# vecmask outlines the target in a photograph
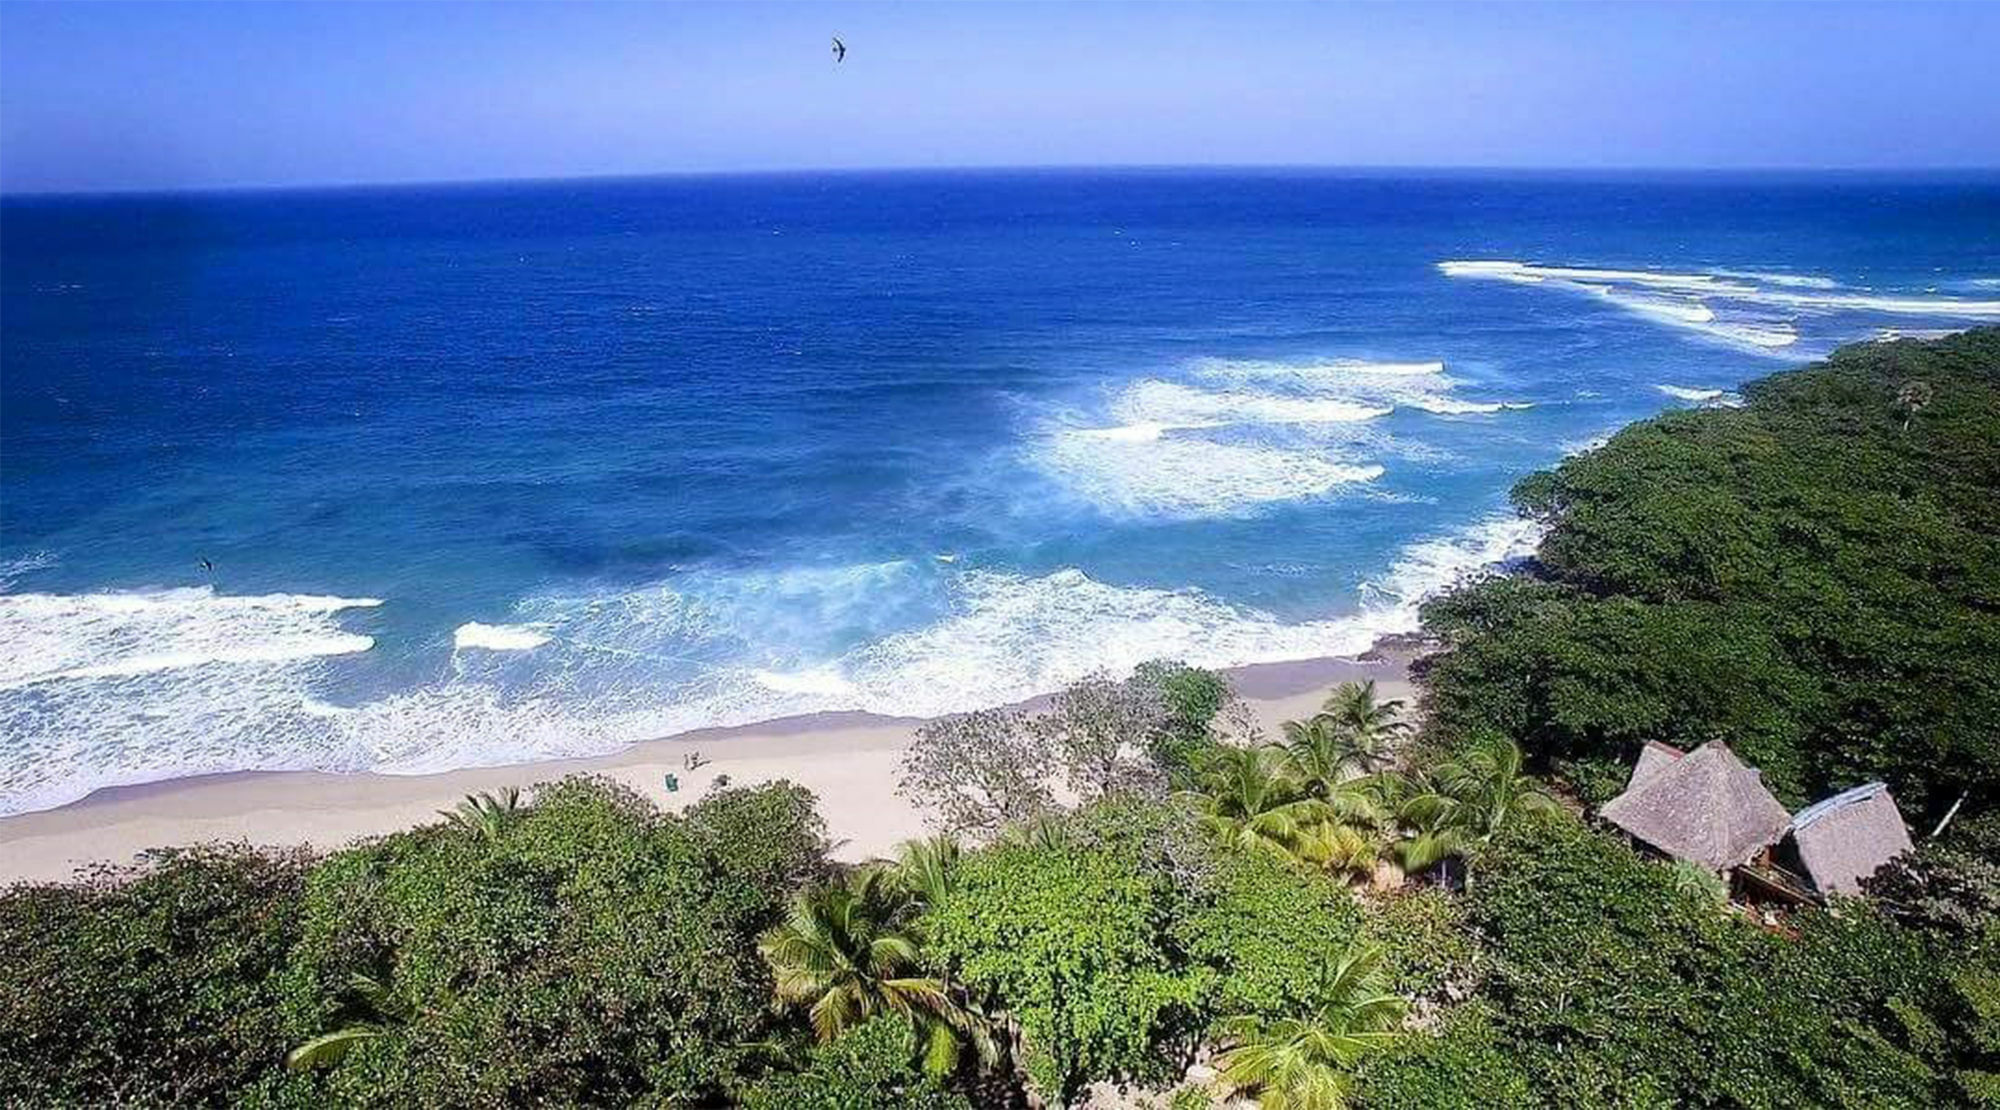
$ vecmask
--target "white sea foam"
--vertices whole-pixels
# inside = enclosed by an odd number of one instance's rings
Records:
[[[1541,522],[1512,515],[1494,515],[1454,533],[1418,541],[1406,547],[1384,578],[1370,587],[1379,596],[1393,601],[1393,619],[1377,622],[1378,635],[1414,632],[1419,626],[1417,607],[1424,601],[1505,564],[1532,554],[1548,530]]]
[[[1234,381],[1252,381],[1262,379],[1301,379],[1322,384],[1347,382],[1366,377],[1414,377],[1443,375],[1446,365],[1441,361],[1375,361],[1348,359],[1295,362],[1256,360],[1202,359],[1195,364],[1196,373],[1206,378]]]
[[[758,669],[752,671],[751,676],[756,682],[772,690],[783,693],[813,695],[840,698],[851,696],[855,690],[853,684],[831,667],[822,667],[794,672],[780,672]]]
[[[492,651],[516,651],[533,649],[549,642],[549,634],[532,625],[495,625],[476,622],[469,622],[458,627],[454,632],[454,649],[482,649]]]
[[[1381,465],[1344,460],[1313,449],[1222,442],[1176,437],[1149,440],[1105,438],[1085,429],[1058,431],[1047,438],[1037,457],[1041,467],[1063,480],[1074,493],[1106,511],[1124,515],[1200,516],[1233,514],[1271,502],[1319,496],[1346,484],[1375,480],[1385,471]]]
[[[60,804],[98,787],[217,771],[298,766],[353,767],[363,762],[355,753],[339,748],[322,715],[314,715],[311,683],[332,657],[368,651],[374,640],[341,627],[347,611],[380,605],[375,599],[299,595],[229,596],[201,588],[76,595],[0,594],[0,731],[8,757],[0,763],[0,813]]]
[[[8,649],[0,658],[0,690],[37,683],[134,675],[210,665],[263,664],[366,651],[374,644],[372,638],[342,631],[333,617],[344,610],[379,606],[381,601],[309,595],[219,596],[207,587],[80,595],[0,594],[0,640]]]
[[[1734,346],[1785,358],[1798,339],[1799,318],[1846,314],[1906,315],[1979,320],[2000,318],[2000,300],[1906,295],[1847,290],[1830,279],[1809,275],[1730,270],[1696,273],[1547,266],[1515,261],[1444,261],[1437,266],[1446,276],[1506,281],[1593,295],[1624,310]]]
[[[1343,360],[1301,362],[1204,360],[1196,365],[1197,374],[1208,379],[1240,383],[1285,382],[1316,397],[1340,399],[1341,403],[1375,409],[1382,416],[1400,406],[1438,414],[1487,414],[1534,407],[1530,402],[1476,401],[1447,396],[1462,382],[1446,375],[1444,362],[1371,362]]]
[[[1738,321],[1734,322],[1718,322],[1703,330],[1720,339],[1747,346],[1772,350],[1790,347],[1798,341],[1798,335],[1792,323],[1782,321],[1755,323]]]
[[[1738,280],[1725,280],[1716,273],[1688,274],[1671,272],[1547,266],[1511,261],[1449,261],[1438,264],[1441,272],[1452,277],[1501,280],[1558,289],[1593,296],[1632,314],[1696,333],[1711,340],[1776,356],[1798,340],[1791,320],[1744,313],[1743,306],[1763,295],[1759,286]],[[1717,311],[1716,304],[1731,306],[1727,315]],[[1735,272],[1732,277],[1747,278],[1749,273]]]
[[[1425,411],[1440,414],[1489,414],[1503,411],[1531,409],[1535,406],[1530,402],[1474,402],[1433,394],[1415,394],[1403,399],[1402,404]]]
[[[1702,402],[1716,400],[1725,394],[1725,390],[1714,388],[1700,388],[1686,387],[1668,384],[1660,384],[1655,387],[1659,392],[1677,399],[1694,402]]]
[[[1112,406],[1113,415],[1126,427],[1200,428],[1234,424],[1290,424],[1358,422],[1389,415],[1393,408],[1339,397],[1282,395],[1250,390],[1203,390],[1168,381],[1147,378],[1123,389]]]
[[[1909,328],[1881,328],[1876,331],[1875,338],[1884,341],[1892,341],[1902,339],[1932,340],[1945,338],[1965,332],[1964,328],[1913,329]]]
[[[1740,278],[1760,283],[1799,288],[1830,289],[1838,288],[1840,283],[1825,277],[1784,272],[1720,269],[1710,271],[1717,276]]]
[[[1097,669],[1123,671],[1146,659],[1172,656],[1214,667],[1359,652],[1383,634],[1413,629],[1419,601],[1483,566],[1530,550],[1540,531],[1530,523],[1506,516],[1412,544],[1371,584],[1358,611],[1319,620],[1290,621],[1200,592],[1112,584],[1071,569],[1036,576],[940,567],[928,560],[685,576],[632,591],[527,598],[515,608],[521,624],[547,634],[527,685],[506,685],[475,658],[429,685],[355,704],[331,704],[316,687],[318,657],[217,658],[158,671],[95,674],[32,682],[0,698],[0,735],[24,739],[0,768],[0,813],[57,805],[98,787],[224,770],[308,767],[409,772],[606,752],[652,736],[834,709],[924,715],[992,706],[1052,689]],[[294,644],[345,633],[330,622],[370,600],[308,597],[223,598],[194,589],[142,595],[0,598],[0,627],[10,648],[69,638],[37,624],[58,620],[101,649],[93,666],[167,653],[139,642],[162,633],[188,643],[187,623],[227,627],[240,645]],[[911,621],[897,616],[913,597],[937,608]],[[32,665],[35,674],[80,670],[73,659]],[[17,676],[31,665],[9,656]]]
[[[2000,318],[2000,300],[1978,300],[1948,297],[1923,297],[1857,293],[1804,293],[1769,290],[1759,292],[1748,299],[1765,303],[1786,305],[1812,309],[1832,309],[1890,314],[1983,319]]]
[[[1214,667],[1358,653],[1386,634],[1413,631],[1420,602],[1493,564],[1531,552],[1542,531],[1532,522],[1506,515],[1410,544],[1369,587],[1358,611],[1328,619],[1289,621],[1191,589],[1160,589],[1107,583],[1071,568],[1037,576],[972,570],[946,575],[946,611],[912,628],[876,637],[822,661],[777,668],[716,667],[669,691],[639,678],[579,702],[562,680],[519,697],[476,685],[398,696],[348,717],[344,723],[371,734],[384,770],[417,772],[478,762],[586,753],[694,727],[738,724],[809,712],[856,710],[892,715],[937,715],[1006,703],[1051,690],[1099,669],[1121,674],[1147,659],[1170,657]],[[564,629],[559,639],[624,638],[647,627],[626,621],[674,596],[670,608],[707,614],[697,630],[672,621],[697,644],[733,641],[767,620],[771,610],[695,602],[683,588],[640,591],[631,601],[578,609],[580,625]],[[879,604],[879,574],[873,568],[861,574],[816,576],[822,607],[845,610]],[[748,600],[761,591],[746,585],[726,588]]]
[[[1438,263],[1438,269],[1447,276],[1511,281],[1526,284],[1539,284],[1548,281],[1639,286],[1699,294],[1733,290],[1750,291],[1750,286],[1724,280],[1713,274],[1690,274],[1656,271],[1538,265],[1508,260],[1453,260]]]
[[[16,581],[22,577],[37,571],[48,569],[57,565],[58,560],[54,553],[46,551],[37,551],[13,558],[0,561],[0,594],[10,590]]]
[[[1693,298],[1665,296],[1648,292],[1633,292],[1612,286],[1577,282],[1577,288],[1639,314],[1657,317],[1671,323],[1690,325],[1704,325],[1714,322],[1716,318],[1714,311],[1701,301]]]
[[[1160,439],[1165,433],[1189,426],[1152,422],[1100,428],[1082,428],[1074,430],[1074,434],[1090,438],[1096,438],[1119,442],[1148,442]]]
[[[1106,404],[1108,424],[1093,426],[1090,418],[1072,413],[1051,422],[1035,448],[1035,462],[1085,500],[1117,515],[1231,515],[1273,502],[1321,496],[1343,486],[1372,481],[1385,473],[1381,463],[1367,455],[1437,459],[1442,453],[1399,437],[1350,431],[1402,408],[1447,416],[1483,416],[1532,407],[1530,402],[1460,398],[1451,393],[1460,383],[1444,373],[1444,362],[1331,359],[1296,361],[1201,359],[1190,365],[1191,382],[1146,377],[1117,388]]]

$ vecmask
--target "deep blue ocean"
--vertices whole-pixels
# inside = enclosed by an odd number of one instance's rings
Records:
[[[1506,510],[1513,480],[1675,404],[1731,404],[1739,383],[1810,360],[1846,340],[2000,322],[2000,178],[1366,175],[1313,172],[1052,171],[757,176],[96,198],[9,198],[0,215],[0,813],[56,805],[103,786],[213,771],[302,767],[410,771],[603,751],[683,729],[842,708],[920,715],[1000,703],[1161,655],[1219,666],[1359,652],[1380,634],[1410,629],[1421,597],[1532,546],[1536,531]]]

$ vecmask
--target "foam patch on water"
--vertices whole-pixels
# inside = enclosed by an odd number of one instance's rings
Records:
[[[1668,396],[1685,401],[1696,402],[1712,401],[1723,396],[1726,390],[1714,388],[1696,388],[1665,384],[1661,384],[1654,387],[1660,392]]]
[[[454,632],[454,647],[459,650],[478,649],[493,651],[515,651],[530,650],[548,643],[551,637],[539,628],[527,625],[495,625],[476,622],[469,622],[458,627]]]
[[[1234,514],[1269,503],[1321,496],[1348,484],[1375,480],[1385,472],[1380,464],[1348,460],[1308,448],[1222,442],[1178,436],[1106,437],[1100,429],[1060,430],[1049,436],[1038,457],[1038,464],[1061,480],[1076,495],[1107,512],[1123,515],[1201,516]]]
[[[8,757],[0,766],[0,813],[39,808],[75,799],[93,788],[217,771],[299,766],[341,767],[357,763],[312,713],[312,684],[325,666],[373,647],[372,637],[348,631],[341,623],[348,611],[380,605],[376,599],[290,594],[226,597],[204,588],[84,595],[0,594],[0,731]]]
[[[1678,400],[1709,407],[1735,408],[1743,405],[1743,399],[1736,392],[1721,389],[1686,387],[1668,384],[1655,385],[1658,392]]]
[[[1407,409],[1446,417],[1483,416],[1532,407],[1530,402],[1468,399],[1453,394],[1460,382],[1446,375],[1443,361],[1316,360],[1299,362],[1203,359],[1190,365],[1187,381],[1148,377],[1115,387],[1100,416],[1072,412],[1050,421],[1032,449],[1034,462],[1079,497],[1106,512],[1122,515],[1202,516],[1239,514],[1276,502],[1321,497],[1343,487],[1374,481],[1386,472],[1380,457],[1418,458],[1424,446],[1344,431]]]
[[[1959,328],[1916,329],[1904,328],[1881,328],[1876,331],[1874,338],[1881,341],[1892,341],[1904,339],[1925,340],[1936,340],[1960,334],[1969,329]]]
[[[373,646],[372,638],[343,631],[333,617],[344,610],[379,606],[381,601],[312,595],[218,596],[208,587],[141,592],[79,595],[0,594],[0,640],[8,649],[0,658],[0,690],[47,682],[126,676],[215,665],[275,663],[365,651]]]
[[[1822,276],[1746,270],[1719,270],[1697,273],[1542,265],[1510,260],[1449,260],[1437,265],[1447,277],[1498,281],[1561,290],[1595,297],[1631,313],[1733,347],[1790,358],[1801,319],[1861,315],[1915,316],[1976,320],[2000,319],[2000,300],[1853,290]],[[1827,338],[1840,341],[1864,335],[1850,326],[1834,326]]]
[[[1197,373],[1206,378],[1240,381],[1279,378],[1291,378],[1320,383],[1349,382],[1359,377],[1419,377],[1444,375],[1446,365],[1441,361],[1374,361],[1350,359],[1297,362],[1253,360],[1204,359],[1196,363]]]
[[[1393,408],[1348,398],[1319,395],[1296,396],[1247,390],[1207,390],[1149,378],[1125,388],[1112,405],[1112,414],[1124,426],[1209,427],[1233,424],[1287,424],[1342,423],[1365,421],[1388,415]]]
[[[1945,297],[1927,297],[1865,293],[1802,293],[1779,291],[1762,291],[1753,299],[1766,303],[1795,306],[1812,309],[1829,309],[1876,313],[1954,318],[2000,319],[2000,300],[1979,300]]]
[[[1538,265],[1509,260],[1450,260],[1438,263],[1438,269],[1447,276],[1501,280],[1522,284],[1541,284],[1545,282],[1588,283],[1637,286],[1699,294],[1730,290],[1749,291],[1751,286],[1725,281],[1714,274],[1686,274],[1656,271]]]
[[[1477,402],[1436,395],[1421,394],[1412,396],[1402,401],[1406,406],[1429,412],[1448,415],[1485,414],[1531,409],[1535,406],[1532,402]]]
[[[795,659],[781,666],[745,666],[730,661],[681,668],[669,683],[652,667],[637,666],[604,683],[605,660],[579,654],[575,665],[598,678],[584,697],[573,676],[554,674],[527,691],[504,693],[493,685],[465,683],[393,697],[345,715],[342,723],[388,772],[427,772],[476,763],[590,754],[693,728],[737,725],[804,713],[856,710],[896,716],[929,716],[987,707],[1033,697],[1100,670],[1123,674],[1145,660],[1170,657],[1215,667],[1360,653],[1385,634],[1415,631],[1420,602],[1490,566],[1531,553],[1543,529],[1515,516],[1495,516],[1463,530],[1414,542],[1363,590],[1366,600],[1354,614],[1320,620],[1290,621],[1192,589],[1161,589],[1108,583],[1071,568],[1041,575],[975,570],[943,574],[941,612],[909,628],[870,638],[817,660]],[[631,658],[695,662],[723,643],[740,655],[785,638],[757,636],[786,610],[749,604],[761,587],[712,582],[663,585],[588,608],[574,608],[575,622],[557,629],[557,643],[612,639],[629,646]],[[878,606],[884,589],[906,590],[908,583],[886,581],[879,566],[853,573],[815,572],[800,586],[819,592],[807,607],[834,614]],[[678,614],[669,635],[629,616],[654,612]]]
[[[52,568],[58,564],[58,559],[53,553],[46,551],[37,551],[13,558],[0,561],[0,594],[9,591],[19,579],[35,572]]]
[[[1840,283],[1832,279],[1814,275],[1805,275],[1787,272],[1721,269],[1709,271],[1718,276],[1740,278],[1758,283],[1798,288],[1829,289],[1838,288]]]
[[[1198,378],[1238,383],[1280,383],[1311,396],[1340,398],[1344,403],[1375,407],[1385,412],[1404,407],[1444,415],[1487,414],[1534,407],[1531,402],[1467,400],[1450,395],[1462,382],[1446,374],[1444,362],[1377,362],[1349,360],[1295,362],[1239,360],[1202,360],[1194,367]]]

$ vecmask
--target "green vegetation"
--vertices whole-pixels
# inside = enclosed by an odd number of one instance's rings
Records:
[[[910,1025],[923,1072],[939,1078],[959,1070],[963,1048],[969,1043],[986,1063],[995,1055],[985,1019],[963,1005],[948,982],[924,973],[923,951],[917,920],[926,906],[911,893],[892,866],[856,870],[843,881],[801,892],[785,920],[765,934],[759,946],[775,975],[777,999],[787,1004],[804,1007],[818,1040],[828,1043],[865,1021],[884,1014],[896,1014]]]
[[[1348,1104],[1356,1068],[1369,1056],[1395,1043],[1406,1003],[1389,989],[1379,948],[1354,946],[1325,961],[1312,983],[1310,1007],[1297,1017],[1269,1018],[1251,1014],[1223,1020],[1219,1031],[1229,1046],[1218,1058],[1221,1084],[1227,1091],[1254,1094],[1266,1110],[1336,1110]]]
[[[1607,762],[1628,766],[1645,739],[1689,747],[1722,735],[1788,805],[1873,778],[1888,781],[1907,813],[1935,818],[1963,793],[1978,811],[1992,808],[2000,778],[2000,468],[2000,331],[1986,329],[1931,343],[1866,344],[1840,350],[1828,362],[1749,384],[1744,408],[1678,412],[1626,429],[1604,446],[1518,484],[1517,504],[1550,522],[1536,579],[1504,579],[1454,593],[1426,607],[1427,624],[1454,648],[1433,663],[1426,678],[1435,736],[1448,746],[1495,733],[1515,738],[1539,766],[1588,779]]]
[[[2000,678],[2000,331],[1926,344],[1872,345],[1750,387],[1746,408],[1670,414],[1520,486],[1519,501],[1551,523],[1536,576],[1484,581],[1427,607],[1445,650],[1428,661],[1423,728],[1366,685],[1333,690],[1323,711],[1266,741],[1219,675],[1164,662],[1064,690],[1041,715],[993,711],[932,723],[913,748],[900,785],[953,831],[860,865],[834,863],[810,794],[789,784],[716,791],[675,817],[616,784],[584,778],[468,800],[440,822],[318,857],[221,847],[161,853],[141,868],[0,893],[0,1105],[917,1107],[928,1110],[1079,1104],[1099,1084],[1134,1086],[1159,1106],[1203,1107],[1236,1092],[1275,1109],[2000,1106]],[[1869,896],[1760,923],[1707,872],[1645,859],[1576,813],[1621,786],[1640,742],[1692,743],[1724,736],[1792,802],[1880,775],[1914,816],[1919,847],[1869,882]]]
[[[0,1106],[218,1105],[272,1077],[294,1044],[280,1017],[283,969],[300,942],[307,862],[302,856],[225,848],[157,852],[142,876],[132,880],[103,869],[70,886],[19,887],[0,898]]]

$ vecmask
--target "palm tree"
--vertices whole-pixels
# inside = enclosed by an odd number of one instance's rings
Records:
[[[1433,771],[1433,778],[1442,793],[1455,801],[1453,823],[1481,841],[1488,841],[1518,820],[1539,813],[1560,813],[1560,804],[1533,778],[1524,772],[1524,756],[1519,746],[1510,739],[1495,738],[1473,748],[1457,759],[1440,764]]]
[[[1400,863],[1412,875],[1445,861],[1462,856],[1476,844],[1488,842],[1515,822],[1534,814],[1560,811],[1560,804],[1523,770],[1523,755],[1518,745],[1506,738],[1494,738],[1432,768],[1428,774],[1402,777],[1404,798],[1397,813],[1407,835],[1394,846]]]
[[[1044,812],[1035,814],[1009,824],[1002,831],[996,843],[1016,847],[1047,851],[1059,850],[1069,843],[1069,830],[1058,815]]]
[[[1194,803],[1204,827],[1219,839],[1240,848],[1290,856],[1310,828],[1328,820],[1333,813],[1327,801],[1310,796],[1296,774],[1290,756],[1282,749],[1271,746],[1248,747],[1220,746],[1208,752],[1196,772],[1197,789],[1185,795]]]
[[[353,973],[348,980],[349,989],[359,998],[363,1016],[341,1028],[314,1038],[293,1049],[286,1057],[286,1066],[294,1071],[337,1064],[361,1044],[388,1036],[408,1023],[413,1013],[409,1007],[393,998],[385,984],[367,974]]]
[[[1254,1092],[1264,1110],[1340,1110],[1347,1105],[1355,1070],[1363,1058],[1394,1041],[1406,1006],[1403,999],[1387,990],[1380,947],[1352,944],[1322,965],[1314,1007],[1303,1016],[1279,1019],[1245,1016],[1223,1021],[1222,1032],[1231,1045],[1218,1059],[1221,1083],[1231,1092]]]
[[[509,787],[496,794],[490,792],[468,795],[455,809],[438,811],[450,825],[489,840],[497,839],[500,833],[524,812],[519,788]]]
[[[933,908],[941,903],[953,888],[954,872],[961,855],[960,844],[948,835],[938,834],[927,838],[905,841],[899,847],[897,857],[881,864],[892,882],[921,909]]]
[[[1379,856],[1376,840],[1363,829],[1333,821],[1325,821],[1311,827],[1301,838],[1295,849],[1296,857],[1326,871],[1354,882],[1364,881],[1373,875]]]
[[[986,1024],[957,1004],[945,981],[921,974],[921,944],[908,926],[913,903],[884,868],[862,868],[842,883],[803,892],[795,901],[785,921],[763,934],[758,947],[775,974],[779,1000],[806,1008],[817,1038],[823,1042],[875,1015],[894,1012],[911,1020],[925,1069],[934,1074],[947,1074],[958,1067],[963,1042],[970,1041],[984,1064],[991,1061],[995,1050]]]
[[[1364,774],[1376,773],[1386,768],[1393,760],[1392,747],[1409,733],[1409,726],[1401,720],[1406,703],[1399,699],[1377,701],[1375,680],[1343,683],[1331,693],[1324,704],[1322,716],[1329,718],[1345,741],[1344,765]]]
[[[1293,768],[1309,790],[1324,795],[1346,778],[1352,761],[1352,747],[1349,736],[1330,714],[1321,713],[1305,721],[1286,721],[1281,724],[1285,749],[1291,760]]]
[[[1417,875],[1463,855],[1471,848],[1474,838],[1455,823],[1457,816],[1457,801],[1438,793],[1424,779],[1412,779],[1409,795],[1398,809],[1398,820],[1403,829],[1403,836],[1394,842],[1391,849],[1397,863],[1407,875]]]

